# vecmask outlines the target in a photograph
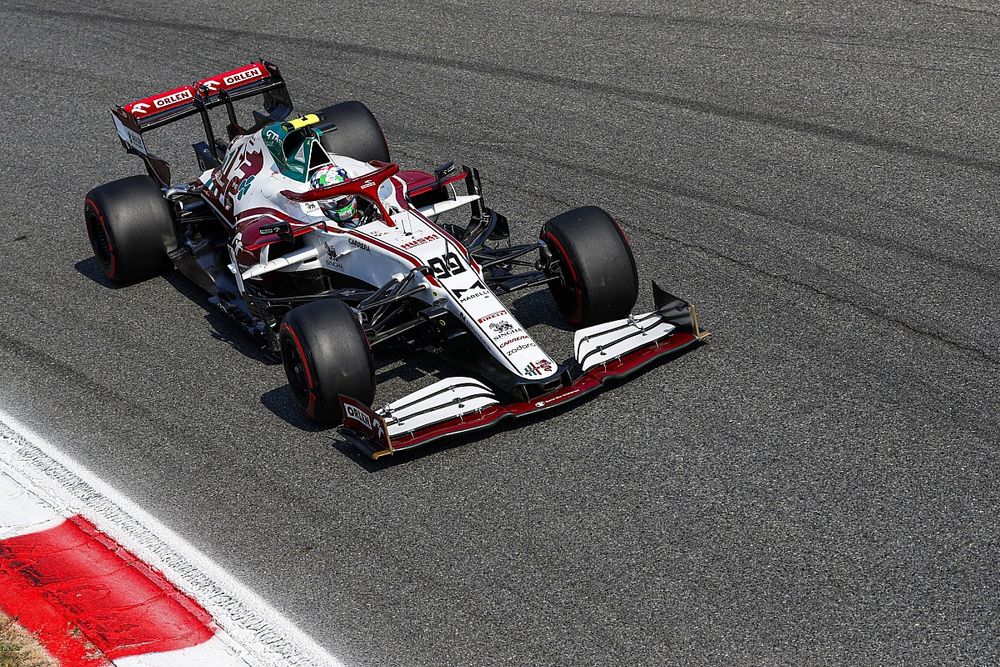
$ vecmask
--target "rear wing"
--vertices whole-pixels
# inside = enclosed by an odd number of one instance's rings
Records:
[[[149,151],[143,138],[144,133],[196,114],[201,116],[206,136],[205,146],[195,146],[202,168],[208,168],[221,160],[221,149],[207,111],[218,106],[225,106],[228,116],[227,135],[230,139],[246,131],[238,124],[233,102],[255,96],[263,96],[264,113],[254,112],[255,123],[286,119],[293,107],[284,81],[277,66],[264,60],[199,80],[192,85],[183,85],[112,109],[112,116],[120,139],[127,152],[137,155],[143,159],[150,174],[165,186],[169,185],[170,177],[169,165]]]

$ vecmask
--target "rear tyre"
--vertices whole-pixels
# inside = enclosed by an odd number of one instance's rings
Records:
[[[543,225],[540,237],[546,244],[551,255],[558,260],[559,281],[549,282],[551,293],[562,314],[572,326],[581,327],[623,318],[630,314],[638,295],[638,279],[634,257],[626,238],[618,225],[608,213],[597,207],[581,207],[566,212],[551,219]]]
[[[292,392],[309,417],[318,422],[335,424],[343,420],[338,395],[343,394],[371,406],[375,391],[374,365],[366,336],[352,310],[342,301],[329,299],[312,302],[296,307],[285,316],[280,329],[279,340],[283,364]]]
[[[148,176],[141,175],[120,179],[95,188],[86,195],[84,215],[88,234],[97,263],[108,278],[118,283],[131,284],[160,275],[170,269],[171,263],[167,253],[177,246],[172,211],[155,181]]]
[[[322,122],[317,126],[321,129],[336,127],[335,130],[325,131],[320,138],[321,144],[328,153],[347,156],[365,162],[376,160],[387,162],[391,161],[389,151],[383,131],[372,113],[363,103],[356,101],[347,101],[323,109],[318,112]]]

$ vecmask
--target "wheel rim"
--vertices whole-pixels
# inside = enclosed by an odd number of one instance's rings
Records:
[[[283,362],[290,388],[297,399],[304,406],[308,406],[310,393],[308,385],[305,361],[298,352],[296,345],[291,340],[285,340],[283,346]]]
[[[114,252],[111,240],[105,225],[98,215],[93,211],[88,209],[86,220],[88,234],[94,254],[101,266],[113,271],[114,259]]]
[[[543,237],[551,254],[557,258],[558,282],[550,283],[549,287],[562,314],[570,323],[575,325],[580,323],[582,319],[583,299],[583,291],[581,286],[574,281],[575,273],[570,264],[570,259],[557,239],[548,232]]]

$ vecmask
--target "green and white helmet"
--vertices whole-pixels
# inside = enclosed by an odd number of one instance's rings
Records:
[[[353,222],[357,214],[357,203],[356,196],[350,195],[320,201],[319,204],[321,209],[328,218],[339,224],[349,223]],[[329,187],[348,180],[349,176],[346,170],[334,164],[330,164],[317,168],[310,177],[310,187],[314,189]]]

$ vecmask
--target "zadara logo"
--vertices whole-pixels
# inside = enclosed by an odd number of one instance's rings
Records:
[[[190,90],[182,90],[177,92],[154,100],[153,104],[156,108],[161,109],[175,104],[191,98],[192,96]]]
[[[245,81],[259,77],[261,74],[259,67],[255,67],[223,77],[223,83],[227,86],[232,86]]]

